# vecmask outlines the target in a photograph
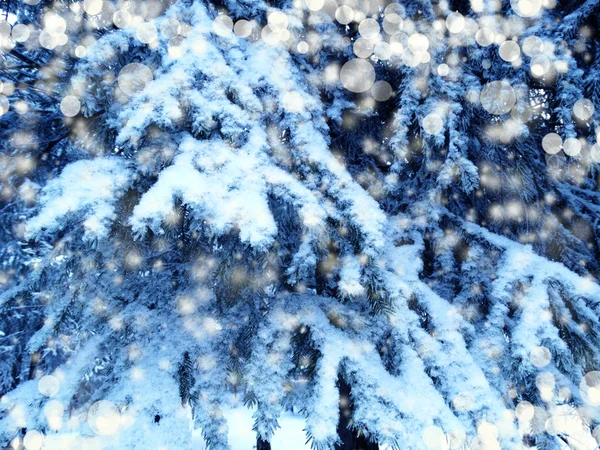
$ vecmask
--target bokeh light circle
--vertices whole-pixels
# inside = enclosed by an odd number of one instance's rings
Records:
[[[372,55],[374,48],[374,44],[372,40],[364,38],[358,38],[354,43],[353,47],[353,51],[356,56],[360,58],[367,58]]]
[[[231,34],[234,27],[233,20],[229,16],[225,15],[219,15],[214,19],[213,24],[213,30],[216,35],[224,37]]]
[[[382,42],[378,42],[374,47],[373,52],[374,56],[380,60],[389,60],[393,53],[391,47],[387,42],[383,41]]]
[[[4,115],[5,114],[9,111],[10,107],[10,102],[8,98],[4,95],[0,95],[0,116]]]
[[[113,14],[113,22],[116,27],[121,28],[125,28],[131,25],[132,19],[131,15],[128,11],[124,9],[120,9]]]
[[[459,33],[463,31],[465,27],[465,19],[463,15],[458,12],[452,12],[447,16],[446,21],[446,26],[449,32],[454,34]]]
[[[136,30],[136,36],[140,42],[145,44],[149,44],[153,42],[157,39],[158,35],[158,31],[154,23],[150,22],[146,22],[139,25]]]
[[[408,39],[408,46],[412,53],[422,53],[427,51],[429,47],[429,39],[425,35],[418,33],[413,33]]]
[[[81,104],[79,100],[76,96],[72,95],[66,95],[62,100],[60,104],[60,109],[64,116],[69,117],[73,117],[79,114],[81,108]]]
[[[60,386],[59,380],[55,377],[51,375],[45,375],[38,380],[38,391],[43,395],[47,397],[51,397],[55,395],[59,392]]]
[[[89,410],[87,419],[90,427],[96,434],[105,436],[114,434],[118,431],[121,420],[120,411],[112,402],[105,400],[100,400],[92,405]]]
[[[238,37],[245,38],[249,37],[252,33],[253,27],[252,23],[244,19],[237,21],[234,26],[234,32]]]
[[[533,57],[530,62],[530,69],[532,74],[536,77],[541,77],[545,75],[549,71],[551,66],[549,58],[545,54],[540,54]]]
[[[476,32],[475,39],[478,44],[483,47],[487,47],[493,43],[495,38],[495,33],[490,29],[485,27],[480,29]]]
[[[355,93],[360,93],[365,92],[373,86],[376,76],[375,71],[371,63],[363,59],[355,59],[347,62],[343,65],[340,71],[340,79],[343,86],[348,90]]]
[[[305,0],[306,5],[309,10],[314,11],[318,11],[322,9],[325,3],[325,0]]]
[[[563,150],[566,155],[571,156],[576,156],[580,154],[581,150],[581,145],[580,141],[576,138],[567,138],[564,142],[563,146]]]
[[[543,346],[534,346],[530,352],[530,360],[533,365],[539,368],[547,366],[551,360],[551,353],[547,347]]]
[[[376,38],[379,34],[380,28],[379,24],[375,19],[368,18],[361,21],[359,25],[359,32],[361,36],[367,39],[372,39]]]
[[[443,119],[439,115],[435,113],[431,113],[424,117],[422,122],[422,126],[425,131],[429,134],[433,135],[437,134],[441,132],[443,128]]]
[[[386,15],[383,21],[382,26],[385,32],[390,35],[394,35],[402,30],[404,23],[403,19],[398,14],[392,13],[387,15]]]
[[[573,108],[573,114],[576,118],[580,120],[585,121],[589,120],[593,115],[595,111],[594,104],[588,99],[579,99],[574,105]]]
[[[288,26],[289,22],[289,18],[284,12],[280,11],[272,11],[268,16],[268,24],[273,31],[278,32],[285,30]]]
[[[122,68],[118,76],[118,86],[126,95],[133,95],[144,89],[147,84],[153,80],[153,75],[151,70],[146,65],[139,63],[130,63]]]
[[[297,46],[297,50],[300,54],[304,54],[308,53],[309,49],[309,45],[307,42],[303,41],[300,41]]]
[[[562,145],[562,139],[559,134],[553,133],[547,133],[542,140],[542,146],[545,152],[552,155],[557,153],[561,151]]]
[[[542,0],[511,0],[510,2],[512,10],[519,16],[525,18],[529,18],[535,16],[541,10],[542,6]]]
[[[174,38],[180,34],[181,30],[181,24],[178,19],[172,18],[167,18],[161,22],[160,27],[160,31],[161,35],[168,39]]]
[[[520,55],[520,49],[519,45],[515,42],[511,40],[507,40],[502,43],[499,48],[499,54],[502,59],[507,62],[513,62],[519,59]]]
[[[443,444],[445,440],[445,435],[441,428],[434,426],[429,426],[423,430],[422,437],[425,444],[427,448],[433,449],[440,448]]]
[[[522,401],[516,406],[515,410],[515,414],[518,420],[522,422],[528,422],[532,420],[534,416],[535,411],[534,407],[530,402],[526,401]]]
[[[336,20],[341,24],[345,25],[351,23],[354,18],[354,11],[351,7],[346,5],[342,5],[336,9],[335,16]]]
[[[84,0],[83,5],[84,10],[87,14],[92,15],[97,15],[102,11],[103,5],[103,1],[101,0]]]
[[[26,25],[22,24],[17,24],[13,27],[12,32],[12,36],[15,41],[20,43],[25,42],[27,41],[30,35],[30,31],[28,27]]]
[[[535,36],[527,36],[523,41],[521,45],[523,53],[528,56],[533,57],[542,53],[543,49],[543,41],[539,37]]]
[[[23,439],[23,444],[26,450],[37,450],[41,449],[44,443],[44,439],[43,434],[36,430],[28,430]]]
[[[371,94],[376,101],[380,102],[384,102],[390,99],[393,94],[393,90],[391,85],[387,81],[382,80],[375,82],[371,88]]]
[[[491,114],[500,115],[508,113],[514,107],[516,100],[516,93],[508,81],[500,80],[502,81],[493,81],[486,84],[482,90],[480,96],[480,101],[483,108]]]
[[[593,406],[600,406],[600,371],[591,371],[586,374],[582,379],[579,386],[580,392],[582,398],[588,405]]]

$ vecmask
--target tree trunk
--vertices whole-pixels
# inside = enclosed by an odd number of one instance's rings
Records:
[[[271,447],[270,442],[262,440],[263,439],[259,438],[257,440],[257,450],[271,450]]]
[[[339,408],[340,414],[337,431],[342,443],[335,446],[335,450],[379,450],[378,444],[374,442],[370,442],[361,432],[357,437],[356,433],[349,429],[350,422],[352,414],[352,406],[350,400],[350,387],[340,375],[338,378],[338,382],[340,394],[340,404]]]

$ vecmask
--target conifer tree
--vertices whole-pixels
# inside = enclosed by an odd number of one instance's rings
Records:
[[[253,410],[257,448],[268,448],[283,410],[290,409],[304,416],[306,435],[314,449],[353,448],[594,448],[599,431],[600,319],[598,185],[600,97],[598,1],[528,0],[417,1],[357,0],[84,1],[76,2],[26,0],[5,5],[7,21],[0,22],[2,249],[0,309],[0,444],[36,448],[107,448],[190,447],[192,430],[199,429],[209,449],[230,449],[225,409],[239,398]]]

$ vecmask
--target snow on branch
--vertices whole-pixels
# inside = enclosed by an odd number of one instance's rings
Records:
[[[122,160],[110,157],[78,161],[70,164],[62,172],[58,178],[49,182],[44,189],[41,199],[41,209],[38,215],[27,222],[27,231],[30,236],[36,236],[43,231],[52,232],[63,227],[65,219],[74,213],[82,213],[84,219],[83,224],[86,236],[106,236],[109,230],[111,222],[115,219],[115,204],[120,197],[125,194],[127,188],[132,181],[131,173]]]

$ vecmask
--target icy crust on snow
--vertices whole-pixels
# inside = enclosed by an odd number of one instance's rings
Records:
[[[41,209],[37,216],[27,222],[27,235],[34,236],[43,231],[52,232],[63,227],[65,223],[65,217],[77,213],[82,213],[84,230],[87,236],[105,236],[109,229],[111,222],[116,218],[114,206],[119,197],[123,195],[131,182],[131,172],[124,161],[116,158],[98,158],[91,160],[84,160],[71,163],[65,168],[57,179],[51,181],[45,186],[40,201]]]

